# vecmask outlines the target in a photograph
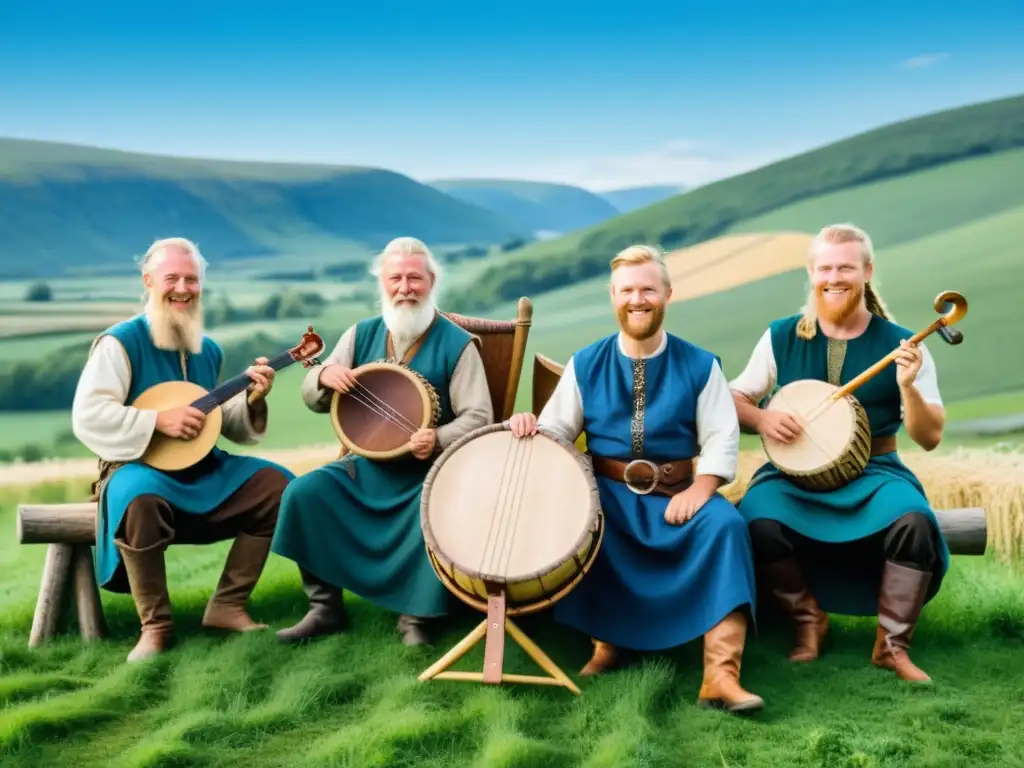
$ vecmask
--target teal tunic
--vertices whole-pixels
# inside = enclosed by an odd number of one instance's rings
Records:
[[[668,523],[664,517],[671,498],[659,494],[637,495],[622,482],[597,474],[596,478],[605,525],[604,540],[590,572],[554,608],[555,619],[605,642],[639,651],[656,651],[679,646],[705,634],[734,610],[745,608],[754,616],[756,586],[748,527],[730,501],[716,492],[693,518],[680,526]],[[583,406],[583,428],[590,454],[628,461],[639,457],[661,463],[700,456],[696,404],[718,359],[711,353],[669,333],[665,349],[655,357],[633,360],[620,351],[616,333],[582,349],[572,359]]]
[[[114,542],[127,508],[136,497],[153,494],[164,499],[178,511],[195,515],[210,515],[259,470],[272,467],[290,479],[295,476],[283,466],[260,458],[234,455],[216,447],[206,458],[191,468],[175,472],[166,472],[152,468],[138,460],[124,464],[115,470],[101,488],[97,524],[95,566],[98,584],[112,592],[129,592],[128,586],[119,551]],[[126,402],[131,403],[144,391],[161,382],[187,380],[211,391],[217,385],[223,361],[223,352],[217,343],[209,337],[204,338],[201,352],[196,355],[186,353],[186,376],[183,375],[180,353],[158,349],[151,340],[148,320],[145,315],[139,315],[105,330],[100,336],[108,335],[117,339],[124,348],[130,365],[131,381]]]
[[[748,522],[764,518],[774,520],[811,539],[827,544],[852,542],[882,531],[904,515],[913,512],[924,514],[935,528],[940,558],[927,592],[927,601],[936,595],[948,568],[950,553],[921,483],[895,452],[871,457],[861,476],[834,492],[805,491],[791,482],[769,461],[755,472],[738,508]],[[773,322],[769,328],[777,372],[776,389],[796,380],[811,379],[829,381],[829,346],[833,346],[833,367],[839,372],[834,384],[844,385],[912,336],[913,332],[874,314],[862,336],[846,341],[845,357],[840,361],[842,343],[830,342],[819,327],[813,340],[800,339],[796,333],[799,314]],[[857,572],[839,572],[831,568],[826,546],[820,555],[804,563],[807,582],[824,610],[843,614],[868,616],[878,613],[879,569],[866,566]],[[865,408],[873,436],[894,436],[902,426],[901,401],[894,365],[888,366],[853,393]]]
[[[448,592],[436,576],[428,559],[420,521],[421,490],[434,457],[423,460],[410,455],[387,461],[376,461],[349,454],[294,480],[284,493],[271,551],[292,560],[323,581],[356,594],[382,608],[404,614],[425,617],[444,615],[448,608]],[[438,393],[440,401],[439,427],[455,419],[449,396],[449,383],[459,358],[471,338],[469,333],[440,315],[407,366],[425,377]],[[353,367],[387,358],[387,327],[379,315],[356,324]]]

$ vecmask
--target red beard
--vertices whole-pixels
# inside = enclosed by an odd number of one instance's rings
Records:
[[[828,286],[823,286],[815,292],[815,306],[818,317],[828,322],[838,325],[850,317],[857,309],[863,296],[863,289],[851,285],[842,302],[838,303],[834,300],[826,300],[824,291]]]
[[[661,327],[665,311],[664,306],[652,306],[647,316],[634,317],[629,314],[631,308],[627,306],[619,309],[616,314],[621,329],[626,335],[638,341],[643,341],[655,335]]]

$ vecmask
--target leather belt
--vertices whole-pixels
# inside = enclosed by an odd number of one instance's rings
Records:
[[[623,482],[633,492],[642,495],[656,493],[660,495],[671,496],[687,489],[693,482],[693,460],[689,458],[665,462],[660,464],[644,459],[628,461],[590,455],[595,472],[616,481]]]
[[[897,440],[895,434],[890,436],[871,437],[870,456],[877,456],[897,451]]]

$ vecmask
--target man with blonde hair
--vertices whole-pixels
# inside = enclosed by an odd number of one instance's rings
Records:
[[[372,269],[380,285],[381,314],[359,322],[347,329],[323,364],[310,368],[300,391],[305,405],[315,413],[328,413],[334,392],[347,392],[353,385],[352,370],[364,364],[385,359],[405,365],[425,377],[436,390],[441,406],[437,429],[421,429],[410,436],[411,456],[380,462],[349,454],[296,479],[285,493],[273,551],[296,562],[310,603],[307,615],[294,626],[277,633],[282,642],[294,642],[342,631],[347,623],[342,590],[346,588],[378,606],[398,613],[398,629],[406,645],[426,644],[425,619],[447,614],[448,593],[428,561],[420,520],[420,497],[424,478],[438,454],[459,437],[492,421],[493,409],[482,360],[470,334],[438,312],[434,300],[441,273],[428,247],[416,238],[402,237],[389,242]]]
[[[162,472],[139,461],[155,433],[189,441],[198,435],[206,419],[204,411],[188,405],[155,412],[130,405],[146,389],[167,381],[189,381],[212,391],[222,374],[223,352],[217,343],[203,333],[201,294],[206,263],[195,244],[183,238],[171,238],[154,242],[140,261],[146,300],[144,312],[103,331],[93,343],[72,404],[72,425],[76,437],[100,458],[100,476],[94,488],[99,503],[95,566],[99,585],[113,592],[131,592],[141,621],[141,637],[127,660],[141,660],[165,651],[173,643],[173,625],[165,571],[165,551],[171,543],[198,544],[234,539],[224,569],[203,618],[203,626],[239,631],[266,628],[252,620],[244,607],[267,559],[281,495],[293,474],[279,465],[253,457],[232,455],[217,447],[194,466],[178,472]],[[266,400],[276,373],[262,357],[245,371],[252,383],[223,405],[221,435],[238,444],[256,445],[265,433],[268,413]]]
[[[817,659],[828,630],[828,611],[856,615],[878,615],[878,626],[871,661],[909,681],[927,682],[930,678],[912,663],[907,652],[922,606],[936,594],[949,564],[949,552],[919,480],[899,459],[895,436],[902,423],[913,442],[930,451],[942,438],[944,414],[934,363],[926,347],[907,342],[913,333],[894,322],[873,285],[874,255],[869,235],[851,224],[825,226],[813,240],[808,265],[811,287],[803,312],[773,322],[759,340],[745,369],[731,384],[741,423],[772,440],[790,444],[803,439],[801,425],[792,416],[759,408],[779,388],[797,380],[816,379],[842,386],[897,348],[896,362],[859,388],[855,395],[865,408],[872,433],[871,457],[862,474],[842,488],[829,493],[802,490],[769,462],[755,473],[738,509],[750,523],[759,582],[796,624],[796,642],[788,657],[795,662]]]
[[[531,413],[514,414],[509,423],[514,436],[523,437],[544,429],[573,443],[583,433],[597,481],[605,523],[604,541],[590,572],[554,607],[555,619],[591,635],[594,655],[579,674],[593,676],[620,663],[622,650],[655,651],[675,647],[704,636],[704,678],[698,697],[700,704],[734,711],[762,709],[764,700],[740,687],[739,676],[748,620],[754,616],[755,582],[747,524],[717,489],[733,480],[737,471],[739,424],[718,357],[664,330],[663,319],[673,291],[660,250],[642,245],[624,249],[611,262],[610,298],[621,331],[586,346],[571,357],[552,396],[537,419]]]

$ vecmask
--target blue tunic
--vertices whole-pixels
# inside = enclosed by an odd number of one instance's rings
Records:
[[[597,474],[596,478],[605,524],[604,542],[590,572],[553,609],[557,620],[616,646],[650,652],[678,646],[703,635],[734,610],[747,605],[753,617],[755,602],[755,582],[748,528],[732,504],[718,493],[687,523],[673,526],[663,519],[670,500],[668,496],[634,494],[625,484]],[[635,361],[621,352],[616,333],[582,349],[572,358],[583,406],[583,428],[589,451],[596,456],[626,460],[645,458],[659,463],[699,456],[696,417],[698,397],[718,359],[713,354],[668,333],[665,351],[651,358]]]
[[[421,617],[447,614],[449,593],[437,577],[428,558],[420,520],[422,485],[436,455],[425,460],[409,455],[390,461],[375,461],[350,453],[293,481],[284,493],[271,551],[292,560],[327,583],[350,591],[384,609]],[[408,367],[424,376],[439,394],[440,408],[438,427],[455,419],[449,396],[449,384],[459,358],[471,339],[469,333],[440,315],[417,352],[408,362]],[[352,368],[386,358],[388,330],[379,315],[357,323]]]
[[[738,508],[746,520],[772,519],[809,538],[828,544],[852,542],[882,531],[906,513],[923,513],[934,526],[941,558],[927,591],[927,601],[934,597],[949,566],[949,551],[920,481],[901,460],[897,452],[871,457],[861,476],[834,492],[814,492],[797,487],[769,462],[755,472]],[[881,570],[865,564],[865,568],[852,573],[831,568],[827,547],[804,564],[805,576],[823,610],[844,614],[869,616],[877,613]],[[777,372],[776,389],[797,380],[812,379],[828,381],[829,340],[819,328],[813,340],[800,339],[796,333],[799,314],[772,322],[770,332]],[[912,337],[913,332],[874,314],[862,336],[848,340],[837,384],[845,384],[899,346],[900,341]],[[902,426],[901,401],[894,365],[890,365],[853,393],[865,408],[873,436],[894,436]]]
[[[217,447],[195,467],[177,472],[165,472],[152,468],[138,460],[124,464],[114,471],[101,489],[96,539],[96,574],[99,585],[113,592],[128,592],[119,551],[114,540],[128,505],[137,497],[152,494],[164,499],[181,512],[197,515],[211,514],[260,469],[273,467],[290,479],[295,476],[284,467],[260,458],[232,455]],[[148,320],[145,315],[139,315],[105,330],[100,336],[109,335],[117,339],[126,350],[131,372],[131,381],[126,401],[129,405],[146,389],[166,381],[187,380],[212,391],[217,385],[223,360],[222,350],[210,337],[204,337],[202,350],[198,355],[186,354],[187,377],[183,375],[180,353],[158,349],[151,340]]]

